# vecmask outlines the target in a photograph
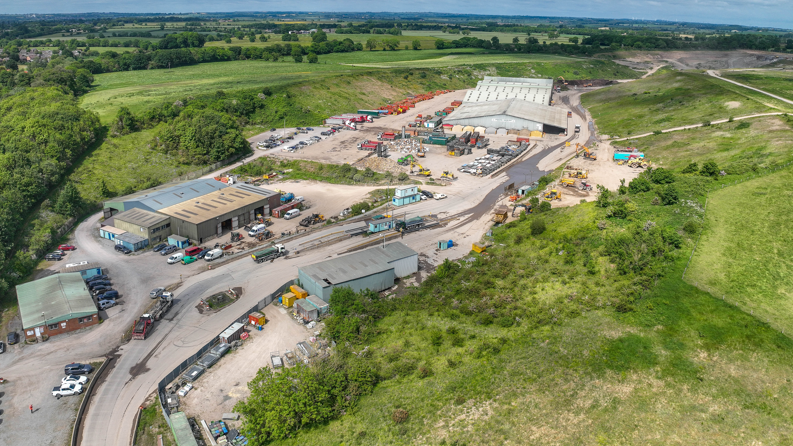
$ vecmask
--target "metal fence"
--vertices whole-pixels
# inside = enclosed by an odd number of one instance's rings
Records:
[[[170,411],[166,406],[166,399],[165,390],[168,385],[175,380],[186,370],[190,367],[219,342],[219,337],[220,333],[202,347],[195,353],[185,360],[164,377],[158,384],[158,392],[160,403],[160,408],[169,426],[171,426],[170,415]],[[252,307],[240,315],[234,322],[246,323],[250,314],[260,311],[277,299],[281,295],[292,285],[296,282],[293,278],[287,282],[272,293],[266,296]]]

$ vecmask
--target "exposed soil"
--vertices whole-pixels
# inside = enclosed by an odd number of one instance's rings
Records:
[[[738,68],[757,68],[777,62],[782,58],[793,59],[793,56],[760,51],[746,50],[738,50],[734,51],[669,51],[647,52],[641,51],[616,53],[620,56],[624,55],[624,59],[614,61],[636,69],[650,69],[646,63],[666,62],[677,69],[715,69]]]

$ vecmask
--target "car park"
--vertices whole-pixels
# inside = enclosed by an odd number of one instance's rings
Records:
[[[161,256],[162,254],[163,256],[168,255],[172,253],[178,249],[179,248],[175,245],[171,244],[159,251]]]
[[[19,342],[20,338],[18,333],[14,331],[12,331],[7,334],[7,339],[8,345],[13,345]]]
[[[437,200],[439,200],[443,199],[447,197],[445,194],[439,193],[440,194],[435,194],[434,198]]]
[[[62,260],[62,257],[60,255],[51,253],[45,256],[45,259],[49,261],[58,261]]]
[[[180,262],[184,256],[185,255],[181,253],[177,253],[170,256],[167,261],[168,264],[174,264]]]
[[[160,243],[153,248],[153,252],[158,252],[168,246],[168,244],[166,243]]]
[[[158,288],[154,288],[150,293],[150,297],[153,299],[158,297],[161,296],[165,289],[164,287],[156,287]]]
[[[181,263],[184,265],[186,265],[194,262],[197,260],[195,256],[185,256],[181,259]]]
[[[210,250],[209,249],[205,249],[196,255],[197,260],[198,259],[203,259]]]
[[[100,311],[101,310],[105,310],[112,307],[116,305],[116,301],[107,299],[106,300],[102,300],[98,301],[97,305]]]
[[[64,366],[64,375],[79,375],[88,374],[93,371],[93,367],[89,364],[76,363],[72,363]]]
[[[66,384],[68,385],[63,385],[59,387],[54,387],[52,391],[53,396],[59,399],[64,396],[76,395],[82,393],[83,389],[83,386],[78,384]]]
[[[74,245],[66,244],[62,244],[58,246],[58,249],[64,251],[71,251],[76,250],[76,247]]]
[[[88,381],[88,377],[84,375],[67,375],[61,381],[62,385],[75,384],[83,385]]]

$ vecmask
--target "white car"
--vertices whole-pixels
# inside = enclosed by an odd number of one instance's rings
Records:
[[[62,378],[62,385],[76,384],[83,385],[88,381],[88,377],[84,375],[69,375]]]
[[[67,396],[79,394],[83,392],[83,386],[79,384],[66,384],[59,387],[54,387],[52,391],[53,396],[59,399],[63,396]]]
[[[170,264],[179,263],[185,255],[182,253],[177,253],[175,254],[174,254],[168,258],[167,263]]]
[[[171,292],[163,292],[161,295],[161,297],[166,298],[173,298],[173,293]]]
[[[193,387],[191,383],[188,383],[177,392],[180,397],[185,397],[188,393]]]
[[[437,200],[443,199],[447,197],[446,195],[441,193],[442,194],[434,194],[434,198]]]

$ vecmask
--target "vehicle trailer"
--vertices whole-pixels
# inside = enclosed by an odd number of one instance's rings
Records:
[[[161,296],[155,307],[151,311],[151,315],[154,321],[160,320],[165,313],[172,307],[173,303],[173,297],[169,294]]]
[[[396,222],[395,229],[399,232],[413,232],[419,230],[423,228],[425,223],[423,217],[414,217],[403,221],[401,220]]]
[[[278,244],[260,251],[255,252],[251,255],[252,259],[257,263],[262,263],[266,261],[275,259],[279,257],[284,256],[288,254],[288,252],[282,244]]]
[[[150,328],[153,323],[153,319],[151,314],[143,314],[138,320],[133,323],[132,335],[132,339],[137,340],[144,340],[147,336]]]

